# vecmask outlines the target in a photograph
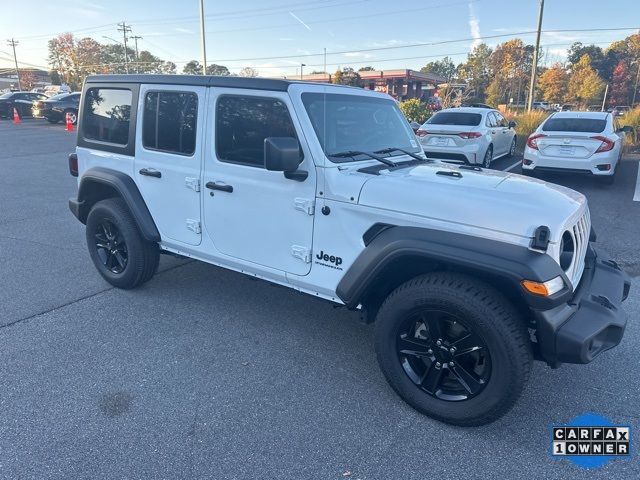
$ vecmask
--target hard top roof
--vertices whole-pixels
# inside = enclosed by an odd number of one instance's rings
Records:
[[[257,78],[223,76],[195,75],[174,75],[134,74],[130,75],[120,74],[112,75],[91,75],[86,78],[85,84],[106,83],[128,83],[151,84],[180,85],[215,87],[240,88],[279,91],[287,91],[289,85],[296,83],[309,83],[279,79]]]

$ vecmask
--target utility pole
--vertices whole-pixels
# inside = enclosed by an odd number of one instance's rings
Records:
[[[539,11],[537,32],[535,48],[533,58],[533,62],[531,75],[531,79],[528,98],[527,101],[527,111],[531,111],[534,99],[536,79],[537,74],[538,54],[540,46],[540,41],[542,25],[544,5],[544,0],[539,0]]]
[[[638,88],[640,81],[640,59],[638,59],[638,67],[633,94],[631,106],[634,108],[636,99],[636,96]]]
[[[603,101],[602,104],[601,108],[601,112],[603,112],[605,111],[605,107],[608,94],[609,86],[609,84],[606,84]]]
[[[131,33],[131,26],[127,25],[125,21],[122,21],[124,22],[118,24],[118,28],[117,30],[122,32],[123,34],[124,46],[124,58],[125,70],[128,75],[129,71],[127,53],[127,33]]]
[[[135,44],[135,54],[136,62],[139,62],[138,41],[138,40],[144,38],[138,35],[130,37],[134,40]],[[136,73],[139,73],[139,63],[137,63],[136,66]]]
[[[12,46],[13,50],[15,66],[18,84],[18,90],[22,90],[18,65],[15,46],[19,43],[19,42],[12,38],[11,40],[7,40],[7,45]]]
[[[206,55],[206,42],[205,35],[204,4],[204,0],[199,0],[199,4],[201,33],[202,58],[202,63],[203,75],[206,75],[207,64]]]
[[[300,74],[300,80],[303,80],[303,67],[307,65],[303,63],[301,63]]]

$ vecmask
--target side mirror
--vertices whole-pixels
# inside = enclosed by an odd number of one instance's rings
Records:
[[[633,127],[631,126],[626,125],[618,129],[618,132],[623,132],[626,134],[632,134],[633,132]]]
[[[292,137],[269,137],[264,139],[264,165],[267,170],[272,171],[291,172],[297,170],[301,160],[300,147],[297,139]]]
[[[518,124],[514,121],[509,121],[508,126],[508,128],[512,129],[516,127],[517,125]]]

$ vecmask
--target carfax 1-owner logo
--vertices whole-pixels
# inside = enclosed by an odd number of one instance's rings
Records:
[[[631,447],[631,427],[627,425],[615,425],[606,418],[600,415],[589,413],[576,417],[566,425],[552,425],[551,430],[551,439],[550,454],[557,459],[565,458],[570,460],[577,465],[584,468],[598,468],[615,459],[628,459],[632,456]]]

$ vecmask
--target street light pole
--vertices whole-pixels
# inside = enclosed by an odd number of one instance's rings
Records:
[[[303,67],[307,65],[303,63],[301,63],[300,74],[300,80],[303,80]]]
[[[536,42],[534,51],[530,85],[529,91],[529,95],[527,101],[527,111],[531,111],[534,99],[535,88],[537,72],[538,58],[538,54],[540,46],[540,42],[544,5],[544,0],[539,0],[539,11],[537,31]]]
[[[16,51],[16,46],[19,42],[17,41],[12,38],[11,40],[7,40],[7,45],[12,46],[13,50],[15,66],[16,73],[18,84],[18,88],[20,91],[22,90],[18,65]]]
[[[202,63],[203,75],[206,75],[207,64],[206,55],[206,46],[205,31],[204,8],[204,0],[199,0],[200,21],[201,33],[202,58]]]

